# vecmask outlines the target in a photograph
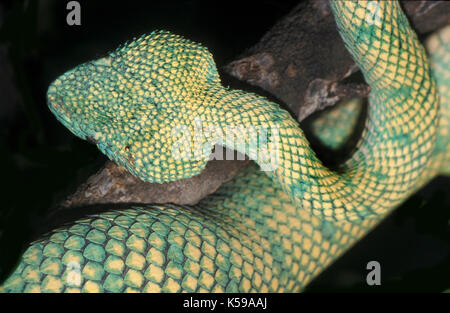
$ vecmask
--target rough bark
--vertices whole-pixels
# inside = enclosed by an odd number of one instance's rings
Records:
[[[359,70],[345,48],[339,35],[327,0],[312,0],[301,3],[264,35],[259,42],[223,68],[225,72],[241,81],[261,88],[285,103],[300,121],[315,112],[333,104],[344,98],[367,95],[371,89],[366,84],[357,82],[347,82],[346,78]],[[111,162],[81,185],[78,190],[63,202],[63,207],[72,207],[86,204],[105,203],[163,203],[194,204],[207,195],[213,192],[249,162],[246,161],[215,161],[209,163],[205,170],[198,176],[162,185],[145,183],[135,178]],[[426,1],[403,1],[402,5],[413,26],[419,34],[428,33],[450,23],[450,4],[445,1],[430,2]]]
[[[358,69],[344,45],[339,35],[327,0],[312,0],[308,2],[302,2],[265,34],[261,40],[238,58],[226,66],[225,70],[233,76],[250,84],[259,86],[284,102],[297,117],[300,122],[311,114],[335,103],[344,98],[356,96],[366,96],[370,90],[367,85],[355,83],[347,84],[343,81]],[[412,25],[419,34],[427,33],[450,23],[450,4],[445,1],[403,1],[402,5]]]
[[[202,198],[218,189],[223,183],[229,180],[244,166],[250,161],[246,160],[240,161],[216,160],[209,161],[204,171],[198,175],[190,178],[182,179],[174,182],[161,184],[143,182],[130,174],[124,169],[109,161],[95,174],[88,178],[88,180],[79,187],[77,191],[64,200],[61,205],[62,208],[71,208],[96,204],[119,203],[175,203],[189,205],[194,205]]]

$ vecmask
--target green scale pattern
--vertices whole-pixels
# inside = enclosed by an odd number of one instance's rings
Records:
[[[310,216],[306,212],[295,208],[286,194],[273,186],[273,182],[254,165],[238,174],[234,180],[226,184],[210,199],[205,199],[196,207],[169,205],[157,206],[151,205],[90,215],[74,224],[53,231],[47,237],[31,245],[24,255],[21,263],[4,287],[9,292],[172,292],[199,292],[206,291],[229,292],[297,292],[334,259],[334,255],[348,247],[370,228],[372,222],[355,225],[348,224],[339,229],[332,223]],[[261,201],[269,205],[260,206]],[[299,275],[303,283],[299,284]]]
[[[318,160],[296,122],[277,105],[260,96],[222,87],[211,54],[202,46],[166,32],[156,32],[133,41],[104,58],[81,65],[58,78],[48,89],[49,107],[57,118],[77,136],[95,142],[102,152],[135,175],[147,181],[164,182],[194,175],[203,169],[208,157],[197,151],[197,159],[174,159],[170,149],[177,141],[170,135],[175,125],[186,124],[191,131],[195,129],[195,116],[201,116],[208,126],[219,125],[221,130],[231,125],[279,127],[279,165],[274,172],[261,172],[255,164],[240,173],[231,181],[193,207],[169,205],[144,205],[92,214],[55,230],[30,245],[16,270],[0,289],[5,292],[170,292],[191,291],[290,292],[301,291],[311,280],[363,236],[412,193],[437,174],[448,171],[449,156],[449,96],[448,92],[450,31],[448,26],[431,40],[432,62],[440,99],[436,93],[436,84],[430,73],[426,54],[410,27],[397,1],[383,2],[332,1],[331,5],[340,33],[372,89],[366,126],[355,153],[339,172],[329,170]],[[223,139],[213,132],[204,138],[193,138],[201,144]],[[271,131],[268,142],[269,153],[275,151],[276,134]],[[249,133],[240,135],[249,144],[257,138]],[[264,154],[254,160],[261,166]]]

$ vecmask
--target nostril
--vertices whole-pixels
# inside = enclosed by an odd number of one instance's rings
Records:
[[[62,103],[62,98],[58,96],[50,95],[48,95],[47,102],[48,106],[53,108],[56,109],[60,108],[60,107]]]
[[[54,100],[50,102],[53,109],[60,113],[61,114],[67,114],[67,106],[63,105],[65,104],[64,99],[63,97],[58,95],[59,96],[54,97]]]

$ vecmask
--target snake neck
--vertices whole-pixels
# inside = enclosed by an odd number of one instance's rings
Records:
[[[276,104],[254,94],[235,90],[228,91],[223,88],[215,93],[216,108],[220,108],[221,114],[213,114],[213,123],[220,125],[220,144],[230,149],[236,150],[248,156],[258,164],[262,170],[278,184],[291,198],[297,207],[311,210],[317,215],[335,219],[350,219],[355,215],[351,212],[355,203],[350,194],[354,192],[352,178],[348,175],[339,174],[325,167],[312,150],[302,130],[288,112],[282,109]]]
[[[386,213],[398,203],[398,198],[405,198],[427,162],[432,143],[426,140],[422,130],[416,138],[412,136],[400,143],[373,126],[377,121],[370,118],[356,152],[342,167],[342,171],[337,172],[325,167],[317,157],[296,121],[284,110],[277,105],[258,96],[238,91],[224,92],[223,102],[223,114],[229,118],[214,121],[219,124],[223,135],[220,142],[224,146],[247,155],[257,163],[266,174],[279,184],[297,206],[311,211],[314,215],[333,220],[356,220]],[[417,142],[422,142],[421,147]]]
[[[387,213],[398,205],[419,187],[420,176],[427,165],[433,152],[438,122],[438,101],[435,84],[429,73],[428,61],[424,50],[407,23],[406,17],[396,15],[398,2],[376,2],[379,18],[385,19],[384,25],[394,25],[390,28],[381,28],[377,16],[375,23],[367,17],[374,10],[369,7],[371,2],[333,2],[333,12],[341,16],[338,23],[341,35],[372,89],[369,99],[369,110],[365,129],[354,154],[342,167],[339,172],[333,171],[324,166],[315,154],[297,123],[288,113],[275,104],[254,94],[222,89],[214,93],[216,107],[220,108],[220,114],[216,114],[214,122],[220,124],[223,132],[232,127],[245,130],[237,133],[246,145],[233,145],[226,141],[225,146],[247,154],[288,193],[296,204],[323,218],[335,220],[358,220]],[[387,44],[390,49],[382,49]]]

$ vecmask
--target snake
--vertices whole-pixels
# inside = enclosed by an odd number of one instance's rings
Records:
[[[211,53],[202,45],[166,31],[155,31],[126,43],[107,55],[80,65],[58,77],[47,90],[48,106],[58,120],[75,135],[94,144],[109,158],[143,181],[162,183],[194,176],[203,170],[216,143],[246,154],[254,161],[215,192],[193,206],[173,204],[130,204],[120,209],[113,207],[94,212],[55,228],[31,243],[13,272],[0,288],[1,292],[298,292],[418,189],[437,175],[450,174],[450,26],[444,27],[427,40],[428,53],[421,44],[397,1],[329,1],[340,35],[371,89],[364,128],[351,156],[336,169],[327,168],[316,155],[297,121],[277,103],[257,94],[223,86]],[[332,128],[321,120],[315,123],[316,130],[331,129],[320,138],[334,147],[337,138],[346,137],[340,128]],[[345,113],[357,112],[354,104],[328,115],[325,119],[342,116],[341,125],[346,124]]]

